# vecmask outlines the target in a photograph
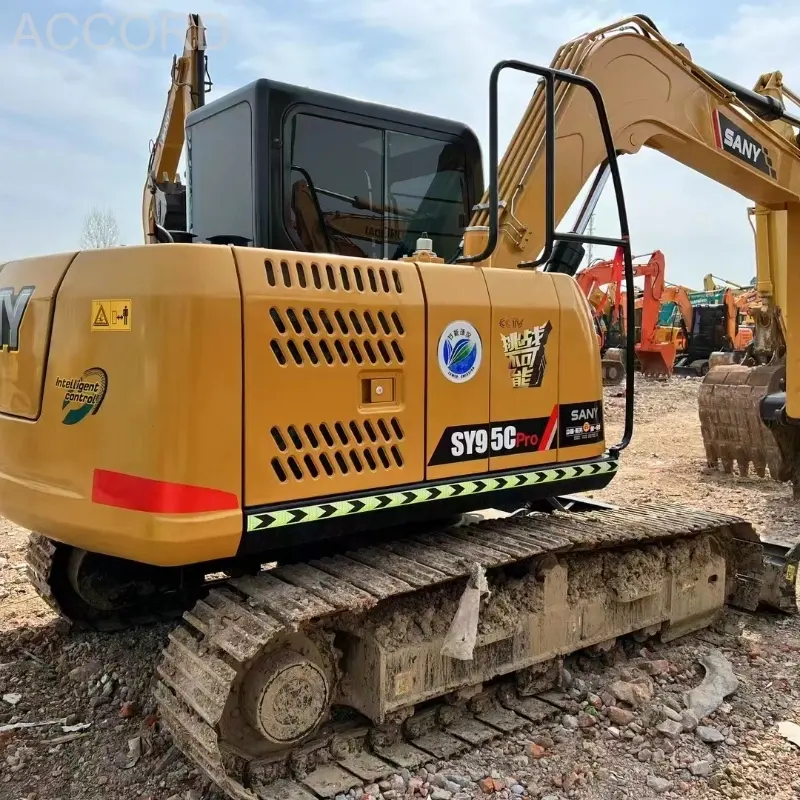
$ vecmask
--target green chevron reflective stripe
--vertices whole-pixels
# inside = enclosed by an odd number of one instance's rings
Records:
[[[400,491],[382,493],[344,500],[310,504],[272,511],[247,513],[247,532],[305,523],[447,499],[519,488],[538,484],[553,483],[579,478],[615,472],[619,466],[617,460],[605,460],[578,465],[532,470],[481,479],[442,483]]]

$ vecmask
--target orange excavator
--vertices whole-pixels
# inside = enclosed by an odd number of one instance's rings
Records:
[[[620,294],[619,290],[622,280],[622,262],[618,258],[611,261],[601,260],[594,262],[579,272],[575,276],[581,290],[588,300],[593,314],[600,348],[603,386],[620,384],[625,376],[623,349],[617,345],[624,340],[624,313],[620,304]]]
[[[689,332],[692,326],[693,312],[690,296],[690,290],[680,285],[667,285],[663,289],[657,323],[654,335],[655,342],[673,342],[677,359],[688,350]]]
[[[644,288],[641,297],[636,299],[636,305],[641,307],[641,333],[635,347],[635,352],[643,374],[650,376],[671,375],[676,355],[676,344],[672,339],[660,340],[657,335],[660,308],[665,289],[665,260],[662,252],[657,250],[649,254],[647,263],[634,264],[634,277],[644,277]],[[608,261],[596,262],[577,274],[576,278],[582,291],[590,300],[595,316],[609,319],[609,329],[623,331],[627,323],[623,310],[625,306],[621,290],[622,264],[621,257]],[[607,363],[611,366],[622,361],[621,349],[613,346],[617,342],[612,338],[604,337],[603,365],[604,383]],[[604,285],[608,287],[602,295],[598,296],[598,289]]]
[[[744,351],[753,339],[755,326],[754,313],[763,306],[763,300],[760,294],[754,287],[737,295],[735,301],[739,317],[739,327],[735,339],[735,350]]]

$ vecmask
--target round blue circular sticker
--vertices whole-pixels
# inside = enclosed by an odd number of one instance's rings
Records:
[[[438,345],[438,361],[441,371],[448,380],[457,383],[465,382],[471,379],[476,373],[480,366],[482,354],[482,343],[477,329],[469,322],[461,320],[452,322],[446,326],[440,337]]]

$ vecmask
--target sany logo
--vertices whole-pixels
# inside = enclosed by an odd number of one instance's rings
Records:
[[[725,146],[740,153],[752,162],[757,162],[763,148],[753,141],[737,133],[730,128],[725,128],[723,134],[723,141]]]
[[[12,287],[0,288],[0,347],[13,352],[19,350],[19,333],[23,318],[31,297],[35,289],[35,286],[25,286],[17,294]]]
[[[571,415],[571,422],[588,421],[596,421],[599,416],[599,410],[598,406],[593,408],[577,409],[572,410]]]
[[[770,159],[768,148],[766,147],[738,124],[729,118],[717,108],[712,116],[715,142],[718,148],[760,171],[774,179],[777,175]]]

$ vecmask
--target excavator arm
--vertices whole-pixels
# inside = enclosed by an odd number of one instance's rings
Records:
[[[636,275],[644,276],[645,280],[642,301],[641,339],[642,344],[654,341],[655,330],[657,326],[659,309],[664,290],[665,270],[665,260],[662,251],[654,251],[646,264],[637,266],[635,270]]]
[[[618,319],[621,313],[620,304],[620,290],[622,278],[621,264],[619,260],[613,261],[599,261],[594,263],[577,273],[576,279],[583,293],[593,306],[595,314],[603,314],[610,303],[615,314],[614,318]],[[592,303],[592,299],[599,293],[602,286],[610,287],[603,293],[603,300],[595,307]]]
[[[756,205],[782,217],[786,239],[781,241],[777,223],[763,237],[773,254],[784,255],[785,279],[771,281],[771,303],[789,318],[800,296],[800,158],[793,127],[799,125],[772,94],[760,95],[716,76],[694,63],[688,50],[665,39],[648,20],[635,16],[572,40],[559,49],[550,67],[592,80],[602,94],[614,147],[619,154],[634,154],[646,145],[752,200]],[[539,85],[497,170],[497,239],[495,248],[480,263],[491,266],[530,266],[546,245],[546,220],[540,209],[546,186],[545,131],[545,84]],[[594,172],[598,173],[580,216],[587,217],[604,183],[607,152],[592,95],[573,83],[565,81],[556,83],[554,153],[555,165],[554,217],[561,220]],[[800,328],[787,327],[785,414],[800,420]],[[472,218],[464,240],[464,259],[477,261],[493,223],[488,191]],[[761,81],[774,93],[780,88],[763,76]],[[778,268],[773,257],[772,274]]]
[[[616,271],[614,262],[610,261],[600,261],[591,265],[577,273],[576,279],[583,293],[588,297],[595,289],[605,285],[617,282],[619,278]]]
[[[724,303],[726,308],[725,321],[727,337],[731,346],[735,345],[738,328],[738,311],[735,294],[732,289],[727,289],[724,294]]]
[[[693,312],[690,297],[684,286],[667,286],[662,294],[661,300],[661,304],[674,303],[677,307],[687,331],[691,329]]]
[[[583,293],[588,299],[600,286],[611,285],[606,293],[623,319],[625,305],[622,301],[624,294],[622,283],[622,266],[619,258],[611,261],[599,261],[578,272],[575,277]],[[645,277],[644,292],[645,302],[641,304],[643,311],[642,330],[654,331],[657,323],[659,302],[664,288],[665,262],[662,251],[654,251],[646,264],[634,264],[633,277]]]
[[[642,295],[634,300],[635,309],[641,308],[641,331],[639,340],[635,345],[635,351],[644,375],[655,376],[667,375],[671,373],[675,357],[675,346],[670,342],[656,342],[656,335],[661,298],[665,288],[665,261],[663,253],[657,250],[650,254],[646,263],[633,265],[633,278],[645,277]],[[602,286],[609,285],[604,295],[612,301],[612,322],[618,322],[622,330],[626,330],[630,322],[627,318],[627,297],[623,288],[621,259],[617,258],[611,261],[601,261],[593,264],[577,273],[576,279],[583,293],[589,298]],[[621,360],[621,355],[615,350],[613,359],[616,363]],[[602,308],[594,308],[596,316],[601,313]]]
[[[193,110],[204,105],[206,92],[210,85],[206,80],[206,31],[199,14],[189,14],[188,23],[182,56],[173,58],[170,88],[158,136],[152,144],[143,196],[142,218],[145,243],[149,244],[172,239],[165,230],[170,196],[177,196],[178,205],[185,209],[185,190],[181,185],[178,170],[185,139],[185,118]]]

